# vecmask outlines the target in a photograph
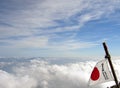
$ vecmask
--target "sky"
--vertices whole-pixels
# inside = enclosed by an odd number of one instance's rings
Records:
[[[120,54],[120,20],[119,21],[120,15],[120,0],[0,0],[0,57],[12,57],[16,56],[31,57],[98,57],[103,56],[104,58],[104,50],[101,43],[105,41],[108,45],[110,52],[112,56],[119,56]]]

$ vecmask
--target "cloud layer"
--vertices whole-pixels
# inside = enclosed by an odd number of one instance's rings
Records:
[[[28,62],[22,61],[24,62],[16,62],[18,59],[14,60],[14,63],[13,63],[9,62],[10,61],[7,62],[0,66],[0,67],[3,66],[2,68],[3,68],[8,65],[11,69],[11,72],[6,70],[6,71],[1,69],[0,72],[0,87],[5,88],[40,88],[75,88],[88,88],[88,83],[91,72],[93,68],[97,61],[76,62],[78,63],[68,63],[59,65],[57,64],[51,64],[45,61],[41,60],[37,59],[31,59],[30,62],[26,60]],[[119,62],[119,60],[115,60],[114,63],[115,68],[118,78],[120,78],[119,72],[120,74],[120,72],[118,68],[120,67]],[[109,86],[115,83],[107,83],[103,85],[98,85],[90,87],[92,88],[106,88],[104,87]],[[9,63],[9,65],[6,63]],[[11,63],[13,65],[10,65]]]

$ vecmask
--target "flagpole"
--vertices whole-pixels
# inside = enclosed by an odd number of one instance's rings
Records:
[[[103,46],[106,54],[105,58],[107,58],[112,72],[114,79],[114,80],[116,84],[117,88],[119,88],[118,80],[116,74],[112,63],[110,54],[109,54],[107,46],[105,42],[103,42]]]

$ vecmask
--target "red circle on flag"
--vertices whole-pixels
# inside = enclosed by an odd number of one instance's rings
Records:
[[[91,79],[94,81],[98,80],[100,76],[100,75],[99,71],[97,67],[96,66],[93,70],[92,74],[91,75]]]

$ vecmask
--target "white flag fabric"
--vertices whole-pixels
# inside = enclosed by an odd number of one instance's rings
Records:
[[[106,59],[103,60],[98,62],[94,68],[91,74],[89,82],[89,85],[93,85],[106,82],[111,81],[115,80],[114,79],[112,75],[109,70],[108,63],[107,65],[108,60]]]

